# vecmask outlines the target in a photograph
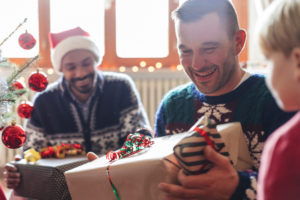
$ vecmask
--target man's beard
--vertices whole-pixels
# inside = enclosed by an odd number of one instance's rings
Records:
[[[96,76],[95,78],[95,73],[91,73],[83,77],[77,78],[72,78],[70,81],[70,87],[74,90],[75,90],[80,93],[85,94],[86,94],[92,91],[93,89],[94,83]],[[89,84],[82,87],[81,86],[77,86],[76,83],[78,81],[82,81],[87,79],[90,79],[90,83]]]

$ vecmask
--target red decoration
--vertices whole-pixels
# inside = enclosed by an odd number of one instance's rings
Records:
[[[19,39],[19,44],[22,48],[27,50],[31,49],[35,46],[36,42],[35,38],[29,33],[25,32],[27,33],[24,33],[20,35],[18,41]]]
[[[22,127],[18,125],[15,124],[15,122],[12,122],[12,125],[6,127],[2,132],[2,141],[5,146],[9,148],[14,149],[18,148],[22,146],[26,140],[26,133]]]
[[[51,157],[58,158],[64,158],[68,156],[84,155],[85,153],[85,152],[80,144],[60,144],[62,145],[50,146],[42,149],[41,148],[39,152],[42,158],[53,158]]]
[[[126,139],[123,146],[118,150],[116,151],[109,151],[106,155],[106,159],[109,159],[107,160],[112,161],[130,156],[146,148],[149,148],[154,142],[150,136],[141,134],[142,133],[135,133],[133,134],[129,134]]]
[[[0,130],[1,132],[4,128],[4,126],[0,126]]]
[[[25,102],[25,103],[20,104],[17,109],[18,115],[22,118],[30,118],[34,107],[32,105],[30,102],[28,103]]]
[[[20,90],[25,88],[25,83],[23,81],[17,80],[12,86],[13,89],[16,90]]]
[[[48,83],[47,76],[45,73],[37,71],[38,72],[33,73],[29,78],[28,80],[29,86],[33,91],[40,92],[47,88]]]

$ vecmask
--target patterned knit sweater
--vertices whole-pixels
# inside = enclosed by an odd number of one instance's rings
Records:
[[[98,153],[106,153],[110,150],[114,150],[121,147],[128,134],[133,132],[138,128],[144,127],[149,128],[150,126],[143,107],[141,103],[139,95],[133,82],[127,75],[110,72],[99,72],[98,77],[96,90],[89,105],[88,114],[88,121],[84,120],[83,114],[77,102],[73,100],[67,87],[66,80],[63,78],[49,86],[47,90],[37,95],[34,101],[34,110],[31,118],[27,124],[26,129],[28,136],[24,149],[32,147],[38,150],[49,145],[55,145],[63,143],[77,143],[82,144],[86,151],[92,151]]]
[[[264,142],[269,135],[277,128],[289,119],[295,113],[285,113],[279,109],[266,86],[264,76],[256,74],[251,76],[234,90],[226,94],[219,96],[207,96],[197,90],[193,83],[189,83],[178,87],[169,92],[162,101],[156,114],[155,130],[156,136],[163,136],[187,131],[201,116],[205,115],[214,120],[217,124],[221,124],[231,122],[240,122],[245,136],[250,154],[254,162],[254,171],[257,171],[260,162],[260,158]],[[240,183],[234,195],[235,199],[247,199],[245,192],[251,185],[250,178],[250,174],[245,172],[239,172],[240,178]],[[257,176],[257,173],[251,173],[251,175]]]

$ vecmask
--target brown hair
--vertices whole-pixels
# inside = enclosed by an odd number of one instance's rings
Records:
[[[235,9],[230,1],[226,0],[186,0],[185,2],[172,12],[172,17],[175,21],[177,20],[181,21],[185,23],[192,22],[202,18],[205,15],[211,13],[217,13],[220,18],[220,19],[224,21],[228,34],[229,38],[233,38],[235,34],[239,29],[239,25],[236,12]]]

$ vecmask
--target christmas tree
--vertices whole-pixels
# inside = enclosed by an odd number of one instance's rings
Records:
[[[19,67],[12,63],[11,63],[6,59],[2,58],[0,50],[0,68],[5,66],[13,69],[11,73],[5,81],[1,76],[0,79],[0,130],[2,130],[2,141],[7,147],[12,148],[18,148],[24,144],[26,138],[26,134],[21,126],[17,125],[12,121],[11,125],[8,125],[9,121],[16,113],[10,113],[10,107],[15,104],[22,95],[28,91],[25,88],[24,84],[18,81],[21,75],[26,69],[35,64],[39,57],[38,55],[32,58],[27,60],[27,62]],[[39,80],[35,77],[29,79],[29,84],[30,88],[36,91],[37,84],[41,90],[45,89],[48,83],[46,77],[38,72],[33,75],[38,76]],[[22,48],[27,49],[31,49],[35,44],[35,40],[32,35],[26,32],[19,37],[19,43]],[[25,103],[18,106],[18,113],[20,117],[25,118],[30,118],[33,108],[30,104]],[[10,33],[0,44],[0,47],[25,23],[27,19],[26,19],[17,26],[15,30]],[[43,81],[42,83],[39,81]]]

